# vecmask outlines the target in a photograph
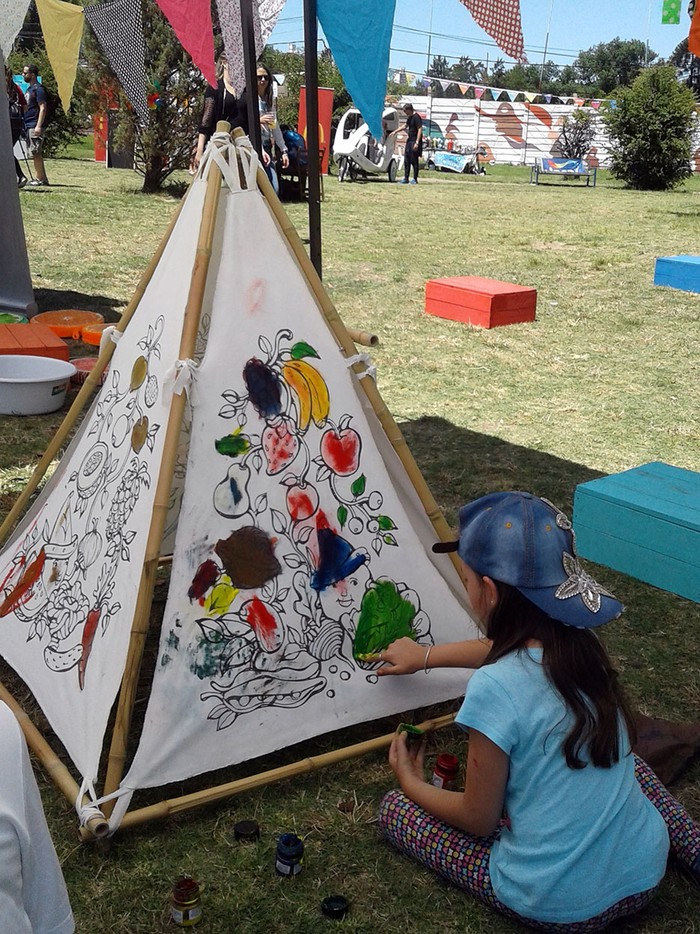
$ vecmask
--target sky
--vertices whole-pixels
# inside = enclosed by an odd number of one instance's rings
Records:
[[[686,11],[687,1],[682,0],[681,25],[661,25],[662,0],[521,0],[524,41],[528,60],[534,64],[542,64],[546,42],[548,59],[561,66],[573,62],[579,51],[615,38],[648,40],[651,50],[666,59],[681,41],[688,36],[690,21]],[[501,56],[508,66],[511,61],[473,20],[468,11],[458,0],[397,0],[390,56],[390,68],[403,68],[415,73],[425,73],[429,58],[443,54],[451,65],[462,56],[489,63]],[[285,52],[291,42],[303,48],[303,0],[287,0],[269,42]],[[373,0],[355,0],[361,3]]]

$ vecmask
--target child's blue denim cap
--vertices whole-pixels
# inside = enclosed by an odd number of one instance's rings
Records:
[[[459,541],[433,544],[434,552],[457,551],[461,559],[478,574],[515,587],[528,599],[555,620],[577,628],[594,628],[617,618],[623,612],[624,606],[604,589],[584,570],[575,554],[575,541],[570,519],[548,501],[524,492],[499,492],[482,497],[462,507],[459,514]]]

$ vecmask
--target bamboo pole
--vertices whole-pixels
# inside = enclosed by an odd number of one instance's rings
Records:
[[[316,301],[339,345],[347,357],[355,356],[356,349],[351,337],[321,281],[294,226],[286,213],[263,168],[259,166],[257,176],[258,187],[268,203],[274,218],[302,272],[311,288]],[[452,540],[455,536],[435,500],[397,424],[382,399],[373,379],[364,378],[360,383],[386,434],[413,485],[438,538],[444,541]],[[363,364],[355,363],[352,368],[358,374],[363,372]],[[244,135],[240,128],[235,128],[232,135],[236,138]],[[453,563],[457,566],[456,554],[450,554]]]
[[[80,791],[79,786],[67,768],[43,737],[26,712],[4,685],[0,682],[0,699],[11,709],[23,732],[28,746],[39,760],[44,770],[60,792],[64,794],[71,805],[75,805]],[[109,825],[104,817],[96,815],[87,821],[90,836],[103,837],[108,833]],[[84,803],[90,803],[86,798]]]
[[[261,788],[278,781],[317,771],[327,766],[358,757],[389,746],[396,734],[392,733],[323,754],[303,759],[278,768],[172,799],[168,799],[153,805],[127,812],[121,823],[120,829],[136,826],[155,819],[167,817],[199,807],[217,802],[241,793]],[[430,732],[450,725],[454,719],[453,713],[425,721],[417,726],[425,732]]]
[[[364,346],[374,347],[379,345],[379,338],[377,335],[370,332],[348,328],[348,333],[354,343]]]
[[[128,736],[146,636],[149,628],[154,586],[159,563],[160,549],[169,503],[169,499],[186,401],[184,392],[173,396],[165,435],[162,461],[154,497],[153,511],[132,625],[129,647],[117,708],[103,794],[109,795],[118,789],[124,772]],[[211,257],[221,185],[221,172],[215,161],[211,163],[197,246],[184,318],[179,353],[179,359],[190,359],[194,354],[203,300]],[[104,809],[107,816],[112,813],[114,802],[107,802]],[[227,123],[217,123],[217,132],[230,128]]]
[[[116,344],[110,340],[99,355],[96,363],[83,384],[66,415],[36,466],[29,480],[0,527],[0,545],[3,544],[41,481],[54,458],[65,442],[98,383],[114,352]],[[142,275],[131,299],[116,326],[118,331],[123,332],[136,310],[159,262],[184,204],[184,197],[175,212],[163,237],[151,260]]]

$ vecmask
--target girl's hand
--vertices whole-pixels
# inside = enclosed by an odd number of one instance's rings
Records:
[[[287,153],[285,152],[286,153],[282,153],[281,159],[282,167],[286,170],[289,166],[289,158]]]
[[[408,794],[408,786],[417,782],[424,783],[424,761],[425,741],[422,741],[418,747],[409,747],[407,743],[407,734],[403,732],[395,735],[389,750],[389,763],[403,790]]]
[[[271,160],[269,155],[265,149],[263,149],[262,153],[263,163],[266,167],[267,166],[269,165]]]
[[[270,113],[265,113],[260,116],[260,123],[265,126],[272,125],[275,123],[275,119],[274,114]]]
[[[422,669],[423,667],[428,646],[420,645],[408,637],[402,637],[389,645],[381,654],[382,665],[376,672],[378,676],[411,674]]]

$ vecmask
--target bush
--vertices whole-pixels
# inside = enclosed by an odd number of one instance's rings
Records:
[[[691,174],[690,161],[694,118],[695,102],[692,92],[678,82],[674,67],[660,66],[648,69],[638,76],[630,88],[618,90],[616,104],[602,117],[610,138],[610,171],[613,176],[626,182],[629,187],[642,190],[667,190],[675,187]]]
[[[563,158],[572,159],[583,159],[589,150],[595,134],[595,128],[592,112],[578,109],[567,116],[558,139],[558,150]]]

